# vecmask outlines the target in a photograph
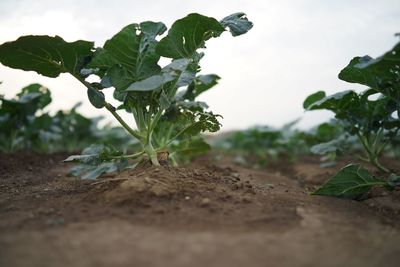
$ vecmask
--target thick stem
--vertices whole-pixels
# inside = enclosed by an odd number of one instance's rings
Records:
[[[144,150],[145,152],[148,156],[152,164],[156,166],[160,166],[160,163],[159,163],[156,150],[154,149],[151,143],[149,143],[145,145]]]

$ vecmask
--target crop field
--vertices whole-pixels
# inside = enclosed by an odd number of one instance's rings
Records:
[[[348,64],[337,70],[338,79],[348,85],[349,90],[338,90],[332,94],[317,90],[299,102],[307,115],[321,109],[332,113],[333,118],[307,129],[298,128],[299,120],[293,120],[280,127],[260,125],[238,130],[221,131],[224,115],[212,111],[213,107],[202,98],[205,92],[213,91],[223,77],[213,73],[203,73],[202,60],[209,50],[207,43],[227,39],[232,43],[247,36],[257,25],[245,13],[239,12],[218,19],[198,13],[191,13],[168,25],[161,22],[147,21],[129,24],[113,34],[101,47],[91,41],[65,39],[61,36],[39,35],[24,35],[0,45],[0,63],[5,67],[58,80],[63,74],[72,77],[82,89],[81,94],[90,101],[93,117],[80,113],[81,102],[67,109],[49,110],[57,90],[38,83],[27,84],[13,97],[0,95],[0,266],[79,266],[222,266],[400,266],[400,41],[395,42],[378,56],[354,55],[348,59]],[[111,124],[95,114],[100,110],[106,110],[114,120]],[[120,114],[129,114],[129,120]],[[4,92],[6,84],[0,86]]]

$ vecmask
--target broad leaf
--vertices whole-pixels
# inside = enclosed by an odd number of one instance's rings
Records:
[[[106,73],[106,76],[111,84],[119,90],[124,90],[131,84],[136,81],[141,80],[156,74],[161,70],[158,64],[160,56],[155,53],[155,47],[157,43],[156,36],[162,34],[166,29],[165,25],[160,22],[154,22],[148,21],[140,24],[131,24],[125,27],[119,32],[106,42],[103,48],[98,50],[95,56],[88,66],[92,68],[98,68],[102,73]]]
[[[383,186],[387,184],[386,182],[371,175],[367,170],[363,168],[359,165],[348,165],[342,169],[325,183],[322,187],[313,192],[312,194],[317,195],[323,195],[341,197],[351,198],[355,198],[359,197],[370,190],[371,187],[375,185],[379,185]]]
[[[326,93],[323,91],[319,91],[317,92],[312,94],[305,99],[303,103],[303,107],[304,109],[308,109],[310,105],[318,101],[319,101],[325,97],[326,97]]]
[[[315,102],[311,103],[309,103],[311,99],[308,98],[306,99],[307,103],[304,104],[308,104],[307,109],[310,110],[323,109],[327,109],[331,110],[335,112],[339,110],[344,109],[350,105],[352,100],[357,97],[357,95],[354,91],[350,90],[346,90],[323,98]],[[322,96],[321,92],[316,93],[321,95],[316,95],[316,94],[309,96],[312,98],[316,98]],[[309,100],[308,102],[307,99]]]
[[[185,17],[174,22],[169,31],[167,36],[162,39],[157,45],[156,50],[159,55],[170,58],[191,58],[196,54],[197,49],[205,47],[205,41],[213,37],[218,37],[225,29],[218,21],[213,18],[204,16],[196,13],[192,13]]]
[[[398,43],[393,49],[387,52],[383,55],[375,59],[368,56],[360,57],[356,57],[352,59],[348,65],[340,72],[339,77],[341,79],[348,82],[357,83],[369,86],[373,88],[378,89],[383,85],[381,84],[390,81],[398,81],[400,77],[400,43]]]
[[[84,41],[80,40],[75,42],[70,43],[65,41],[59,36],[52,37],[48,36],[23,36],[15,41],[5,43],[0,46],[0,62],[4,65],[12,68],[30,71],[35,71],[38,73],[48,77],[57,77],[60,73],[64,73],[68,72],[74,75],[78,75],[86,60],[92,56],[93,42]]]
[[[238,36],[246,33],[253,27],[253,23],[248,20],[245,13],[239,12],[228,16],[221,20],[220,22],[224,27],[228,27],[233,37],[234,36]]]

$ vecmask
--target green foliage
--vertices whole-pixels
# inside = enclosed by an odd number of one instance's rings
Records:
[[[397,135],[400,124],[398,118],[393,117],[394,112],[399,112],[400,106],[400,64],[400,42],[394,48],[375,60],[367,56],[354,58],[350,62],[339,74],[340,79],[350,82],[369,86],[370,88],[360,93],[350,90],[340,92],[330,96],[326,96],[324,92],[320,91],[309,96],[304,102],[303,106],[308,110],[327,109],[335,113],[335,118],[342,122],[346,132],[351,135],[356,135],[364,148],[366,159],[382,171],[389,172],[388,169],[380,164],[378,159],[387,146]]]
[[[95,48],[93,42],[79,41],[68,43],[59,37],[39,36],[24,36],[13,42],[9,42],[0,46],[0,61],[3,65],[24,70],[31,70],[49,77],[56,77],[61,73],[69,73],[87,87],[88,98],[94,107],[107,109],[116,119],[140,144],[139,155],[145,155],[155,165],[159,165],[157,153],[166,149],[175,157],[179,151],[202,151],[209,147],[197,136],[202,132],[208,131],[213,132],[219,130],[218,116],[208,111],[205,103],[195,101],[196,97],[216,84],[219,77],[213,74],[207,75],[197,75],[200,71],[200,62],[204,54],[198,50],[205,48],[206,40],[220,36],[227,28],[234,37],[245,33],[253,27],[243,13],[236,13],[219,21],[215,19],[194,13],[174,22],[167,34],[158,42],[157,37],[163,34],[167,29],[163,23],[150,21],[128,25],[106,42],[103,47]],[[114,88],[113,97],[121,102],[118,109],[123,109],[132,114],[138,129],[133,129],[117,114],[117,109],[107,102],[102,91],[110,87]],[[171,63],[164,67],[159,66],[158,62],[161,57],[171,58]],[[85,79],[92,74],[100,78],[100,82],[89,82]]]
[[[91,145],[83,150],[81,155],[76,155],[68,157],[64,162],[74,162],[79,164],[75,166],[70,170],[70,174],[74,176],[79,176],[83,179],[95,179],[103,174],[111,173],[122,170],[128,166],[128,162],[126,158],[122,156],[122,152],[117,150],[112,147],[101,145]]]
[[[326,182],[323,186],[312,193],[312,194],[317,195],[323,195],[340,197],[351,198],[357,198],[361,196],[370,190],[372,186],[389,186],[388,182],[370,175],[370,173],[359,165],[348,165],[342,169]],[[397,181],[396,179],[393,179],[392,185]]]
[[[97,123],[101,118],[90,119],[82,115],[77,112],[78,104],[68,111],[57,111],[53,116],[43,110],[52,102],[50,90],[39,84],[32,84],[23,88],[17,95],[15,99],[10,99],[0,98],[0,126],[2,130],[0,133],[0,151],[5,152],[11,152],[24,149],[29,149],[40,152],[45,152],[50,153],[60,151],[68,151],[70,152],[80,150],[95,142],[101,137],[102,142],[120,146],[129,142],[129,138],[121,128],[112,128],[108,126],[102,129],[98,128]]]
[[[371,87],[360,93],[350,90],[340,92],[330,96],[321,91],[311,95],[305,100],[303,106],[308,110],[326,109],[334,112],[335,118],[341,122],[344,130],[348,135],[357,137],[363,148],[365,156],[360,158],[370,163],[382,172],[390,173],[389,169],[383,166],[378,160],[389,144],[394,144],[397,138],[400,124],[399,118],[392,115],[396,112],[399,116],[400,106],[400,42],[394,48],[383,55],[375,59],[368,56],[353,58],[348,65],[339,74],[340,79],[353,83],[357,83]],[[398,185],[399,177],[392,173],[387,181],[375,178],[359,165],[349,165],[341,170],[322,187],[313,193],[316,194],[350,197],[357,197],[365,193],[374,185],[382,185],[388,188]],[[329,151],[335,148],[340,140],[335,140],[313,148],[318,151]]]
[[[298,121],[297,120],[277,129],[267,126],[259,126],[240,131],[237,131],[224,138],[220,138],[213,142],[213,145],[237,156],[238,160],[243,163],[254,163],[263,165],[269,162],[274,161],[280,158],[288,158],[293,161],[300,155],[308,154],[311,147],[322,142],[326,142],[342,134],[340,127],[335,123],[325,123],[315,128],[308,131],[302,131],[294,128]]]
[[[82,66],[93,53],[93,42],[79,41],[68,43],[58,36],[53,37],[47,36],[23,36],[15,41],[5,43],[0,46],[0,62],[4,65],[13,68],[29,71],[35,71],[38,73],[48,77],[57,77],[62,73],[70,73],[74,75],[79,73]]]

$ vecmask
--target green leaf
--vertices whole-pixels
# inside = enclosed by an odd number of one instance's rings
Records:
[[[304,109],[308,109],[309,106],[314,103],[318,101],[319,101],[325,97],[326,97],[326,93],[323,91],[319,91],[315,93],[314,93],[307,97],[303,103],[303,107]]]
[[[87,89],[87,94],[90,102],[93,106],[99,109],[104,107],[106,103],[105,100],[105,98],[104,93],[96,89],[90,88]]]
[[[69,172],[70,175],[75,176],[79,176],[83,179],[87,179],[92,180],[97,178],[101,176],[102,174],[111,173],[115,172],[120,170],[120,165],[114,162],[105,162],[96,166],[90,165],[79,164],[79,165],[73,167]]]
[[[206,153],[207,152],[211,149],[211,146],[207,143],[200,137],[191,139],[188,140],[178,141],[171,146],[170,150],[172,150],[172,155],[177,155],[181,157],[189,157]]]
[[[336,152],[341,149],[341,146],[343,142],[340,141],[342,140],[334,140],[327,142],[318,144],[311,147],[310,150],[313,153],[319,155],[324,155],[328,153],[331,153]]]
[[[397,43],[393,49],[387,52],[383,55],[375,59],[368,56],[360,57],[356,57],[352,59],[348,65],[340,72],[339,77],[342,80],[353,83],[357,83],[369,86],[373,88],[378,89],[381,87],[382,83],[390,81],[395,81],[399,79],[400,63],[400,43]]]
[[[20,101],[22,101],[25,95],[35,93],[39,93],[41,96],[39,100],[38,107],[38,109],[42,109],[51,103],[52,99],[51,98],[51,94],[49,89],[39,84],[35,83],[27,86],[21,89],[21,92],[16,95],[20,98]]]
[[[95,56],[89,65],[89,67],[98,69],[108,77],[112,85],[118,90],[124,90],[132,83],[149,77],[159,73],[160,69],[158,63],[160,56],[155,51],[155,47],[157,43],[156,36],[163,34],[166,29],[165,25],[160,22],[154,22],[149,21],[139,24],[131,24],[125,27],[119,32],[106,42],[103,48],[98,50]]]
[[[71,156],[64,160],[64,162],[75,162],[79,163],[70,170],[70,174],[74,176],[79,176],[83,179],[95,179],[105,173],[110,173],[121,170],[128,166],[128,162],[122,159],[118,159],[114,158],[121,155],[122,153],[114,149],[114,148],[103,145],[91,145],[83,150],[81,155],[75,155]]]
[[[193,58],[198,48],[204,48],[206,41],[213,37],[218,37],[225,29],[218,21],[213,18],[204,16],[196,13],[192,13],[185,17],[174,22],[169,31],[167,36],[162,39],[158,44],[156,48],[157,53],[162,56],[175,59],[180,58]]]
[[[308,103],[312,101],[309,98],[309,102],[305,103],[306,104],[310,104],[307,106],[307,110],[326,109],[332,110],[332,111],[336,112],[340,110],[344,109],[350,105],[354,99],[358,97],[356,93],[354,91],[350,90],[346,90],[323,98],[312,103]],[[321,92],[320,95],[316,97],[314,96],[316,98],[322,96]],[[313,98],[313,95],[310,97]]]
[[[238,36],[246,33],[253,27],[253,23],[248,20],[245,13],[240,12],[229,15],[220,21],[220,22],[224,27],[228,27],[233,37],[234,36]]]
[[[17,94],[17,99],[6,99],[0,96],[1,104],[0,115],[7,114],[15,118],[18,123],[26,122],[30,119],[27,117],[34,115],[38,111],[42,109],[48,105],[51,101],[51,94],[48,88],[44,87],[39,84],[32,84],[23,88],[20,93]]]
[[[201,75],[197,76],[186,90],[177,95],[176,100],[179,101],[184,100],[188,100],[192,101],[201,94],[206,91],[210,89],[216,85],[220,79],[219,75],[213,74],[209,74],[207,75]]]
[[[48,36],[23,36],[12,42],[3,43],[0,47],[0,62],[4,65],[12,68],[30,71],[35,71],[38,73],[48,77],[57,77],[60,73],[64,73],[68,72],[74,75],[79,74],[83,64],[86,60],[92,56],[93,42],[83,41],[81,40],[70,43],[65,41],[59,36],[52,37]]]
[[[172,81],[177,80],[177,87],[186,85],[192,81],[187,76],[182,79],[182,76],[185,72],[191,61],[187,59],[179,59],[174,61],[162,69],[160,74],[155,75],[143,80],[132,83],[125,91],[151,91],[156,90],[160,88],[164,85]]]
[[[363,168],[359,165],[355,165],[351,164],[343,168],[335,175],[326,182],[323,186],[311,194],[316,195],[321,195],[341,197],[350,198],[355,198],[359,197],[369,191],[372,186],[377,185],[386,185],[386,182],[371,175],[367,170]]]

